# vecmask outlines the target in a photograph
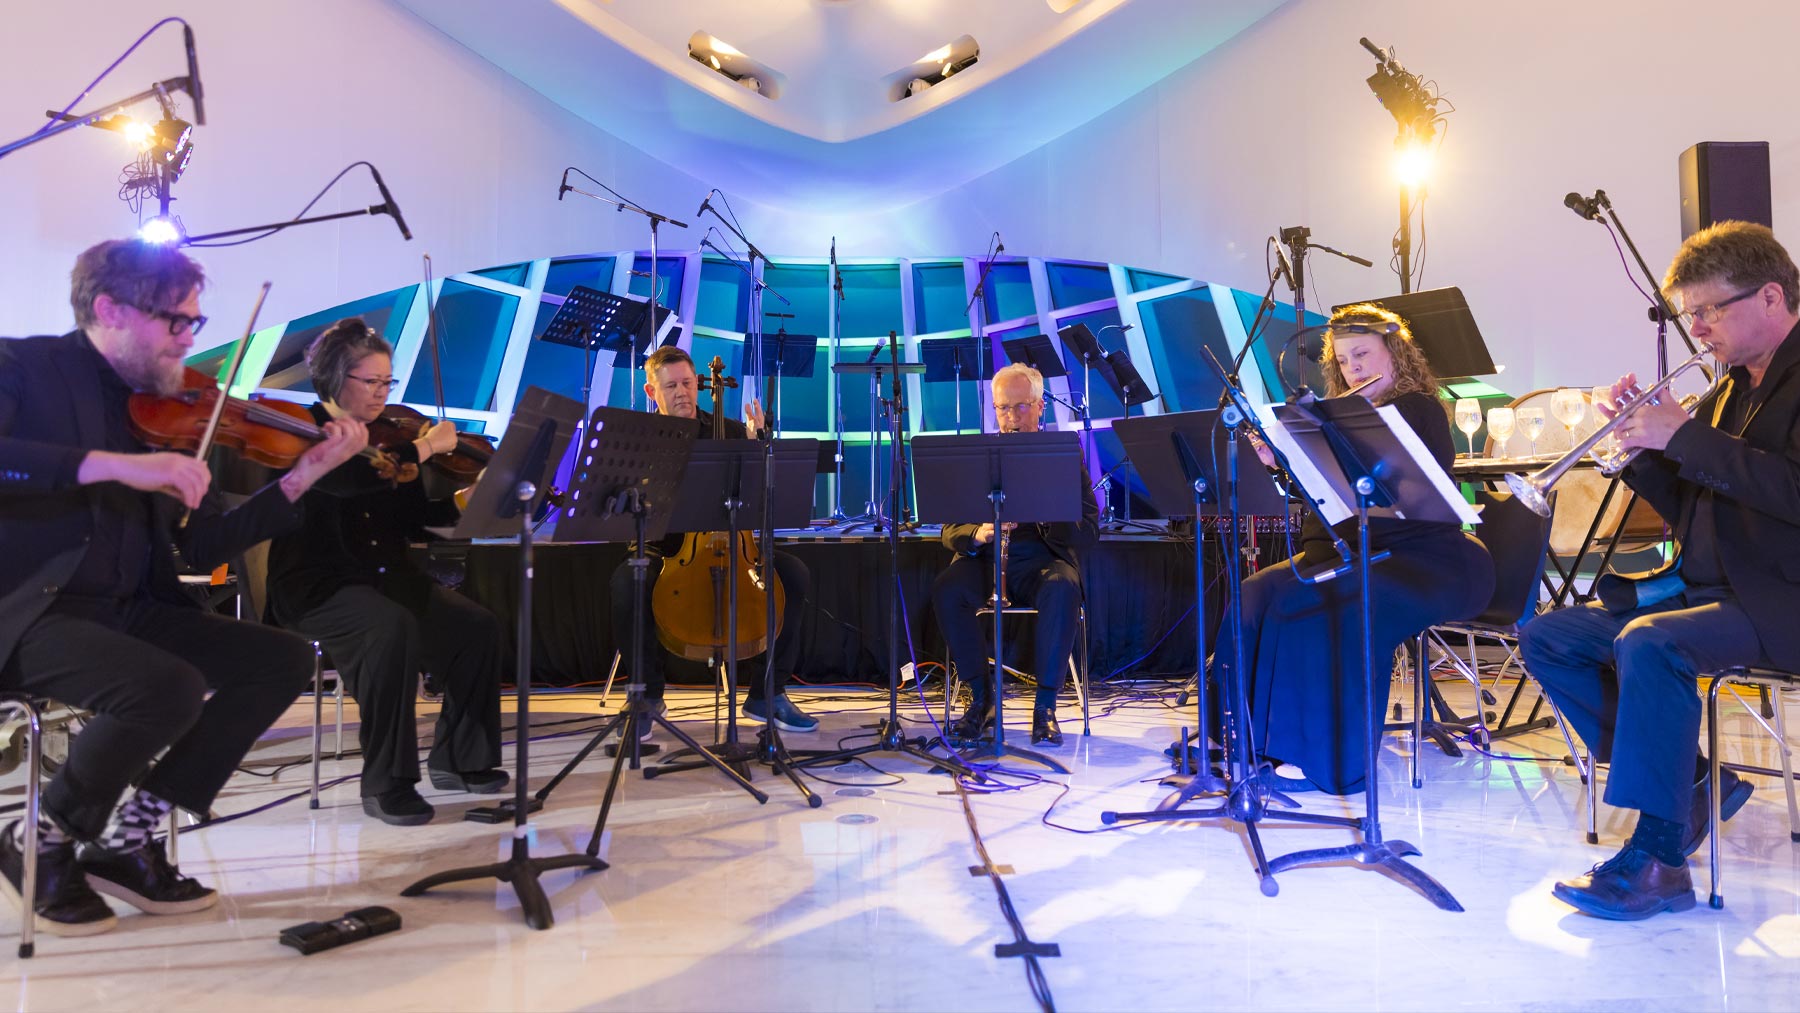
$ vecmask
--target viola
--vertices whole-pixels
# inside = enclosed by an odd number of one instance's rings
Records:
[[[494,451],[493,444],[484,436],[459,431],[457,446],[449,453],[435,453],[423,463],[422,468],[452,483],[454,489],[464,489],[474,484],[491,459]],[[380,417],[368,424],[371,445],[392,447],[419,439],[435,422],[417,410],[402,404],[388,404]]]
[[[128,403],[129,420],[135,437],[144,445],[163,450],[198,451],[220,398],[226,397],[212,444],[233,449],[244,459],[276,470],[290,469],[309,448],[327,438],[324,430],[314,423],[310,411],[301,405],[277,400],[249,400],[224,396],[215,378],[190,367],[185,370],[182,389],[169,397],[141,392],[131,394]],[[416,466],[401,464],[373,444],[359,451],[387,481],[407,481],[409,468],[416,478]]]
[[[652,594],[652,612],[660,642],[672,653],[691,660],[724,660],[732,638],[728,622],[728,580],[737,583],[737,661],[764,652],[773,633],[779,631],[785,607],[785,591],[777,577],[767,589],[761,579],[761,555],[754,538],[740,537],[736,559],[731,556],[728,531],[687,533],[678,552],[666,559]],[[710,364],[710,378],[700,385],[712,392],[712,439],[724,439],[723,391],[737,385],[736,379],[724,376],[723,358],[715,356]],[[767,619],[767,594],[775,595],[775,631],[769,629]]]

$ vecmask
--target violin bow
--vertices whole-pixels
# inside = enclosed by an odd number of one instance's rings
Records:
[[[196,459],[206,462],[228,399],[243,362],[261,310],[273,283],[266,280],[262,285],[254,304],[244,333],[232,354],[221,389],[208,422],[195,451]],[[191,511],[184,511],[179,523],[180,527],[185,528]]]
[[[427,252],[423,257],[425,292],[427,303],[427,334],[426,339],[430,349],[437,407],[439,411],[439,422],[448,417],[443,387],[439,344],[441,340],[442,327],[437,310],[437,301],[433,293],[434,284],[431,257]]]

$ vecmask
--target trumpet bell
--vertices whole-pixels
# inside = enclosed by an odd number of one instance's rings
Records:
[[[1519,474],[1509,474],[1504,477],[1510,490],[1518,500],[1540,516],[1547,518],[1551,516],[1551,508],[1547,496],[1528,476]]]

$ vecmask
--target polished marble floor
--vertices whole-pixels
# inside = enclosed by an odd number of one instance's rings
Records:
[[[1011,941],[992,883],[969,872],[979,860],[951,782],[897,756],[877,756],[873,769],[824,769],[819,809],[806,808],[791,785],[759,768],[755,782],[772,796],[763,806],[709,771],[627,781],[609,822],[606,872],[546,876],[558,923],[549,932],[526,929],[510,890],[487,882],[401,899],[399,889],[429,872],[494,860],[506,849],[507,829],[457,820],[476,798],[430,791],[439,819],[425,828],[390,828],[363,818],[354,780],[329,788],[316,812],[300,796],[254,816],[182,834],[182,867],[226,893],[216,911],[168,918],[125,914],[114,933],[75,941],[43,936],[36,959],[7,963],[6,1003],[29,1010],[193,1009],[1026,1010],[1036,1007],[1020,960],[995,958],[994,944]],[[1211,824],[1166,824],[1102,830],[1101,810],[1142,808],[1160,798],[1165,748],[1183,715],[1148,695],[1122,700],[1057,752],[1075,773],[1021,790],[971,796],[972,812],[1030,938],[1061,947],[1042,967],[1057,1007],[1064,1010],[1320,1009],[1775,1009],[1800,1007],[1800,846],[1790,842],[1779,784],[1767,779],[1724,835],[1725,908],[1705,906],[1705,850],[1694,864],[1700,906],[1629,925],[1587,919],[1550,897],[1550,884],[1611,854],[1630,817],[1602,808],[1600,846],[1583,842],[1583,790],[1554,731],[1510,741],[1508,750],[1554,758],[1540,764],[1425,752],[1423,790],[1406,781],[1404,737],[1389,737],[1382,765],[1387,832],[1422,849],[1418,862],[1468,909],[1447,914],[1383,874],[1349,866],[1284,872],[1276,898],[1260,894],[1239,831]],[[537,853],[555,856],[585,847],[609,762],[594,754],[535,819]],[[305,958],[275,943],[280,927],[383,904],[403,915],[401,932]],[[546,779],[584,743],[598,704],[594,695],[542,695],[534,704],[534,742],[533,778]],[[819,734],[789,736],[792,747],[830,745],[882,711],[883,696],[817,692],[805,705],[826,718]],[[308,771],[299,765],[271,780],[238,775],[219,802],[219,814],[241,812],[304,791]],[[304,755],[305,700],[252,757],[257,764]],[[1734,757],[1775,766],[1772,746],[1741,709],[1731,711],[1728,735]],[[1338,830],[1275,827],[1264,834],[1271,853],[1348,841]],[[685,729],[711,737],[711,696],[694,692],[674,702]],[[0,953],[16,943],[16,921],[0,913]],[[1343,813],[1344,802],[1310,794],[1308,810]],[[356,772],[356,760],[326,761],[327,779]],[[19,771],[0,781],[5,800],[17,799]]]

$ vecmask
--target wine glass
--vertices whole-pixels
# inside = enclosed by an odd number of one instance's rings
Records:
[[[1565,426],[1571,447],[1576,443],[1575,434],[1576,428],[1587,415],[1587,396],[1582,390],[1564,387],[1554,392],[1551,398],[1551,411],[1555,418]]]
[[[1590,394],[1592,399],[1597,430],[1606,425],[1609,420],[1599,409],[1602,404],[1612,407],[1611,385],[1599,385],[1592,388]],[[1594,459],[1605,468],[1619,449],[1616,434],[1610,434],[1593,449]]]
[[[1547,421],[1544,407],[1540,404],[1521,406],[1514,410],[1518,426],[1530,442],[1530,451],[1533,458],[1537,456],[1536,441],[1542,434]]]
[[[1469,456],[1474,457],[1472,441],[1474,433],[1480,429],[1482,424],[1482,416],[1479,401],[1472,398],[1462,398],[1455,401],[1454,416],[1456,427],[1464,433],[1469,443]]]
[[[1487,415],[1487,426],[1489,435],[1493,441],[1495,452],[1493,456],[1504,459],[1507,455],[1507,443],[1515,430],[1515,413],[1513,408],[1501,406],[1490,409]]]

